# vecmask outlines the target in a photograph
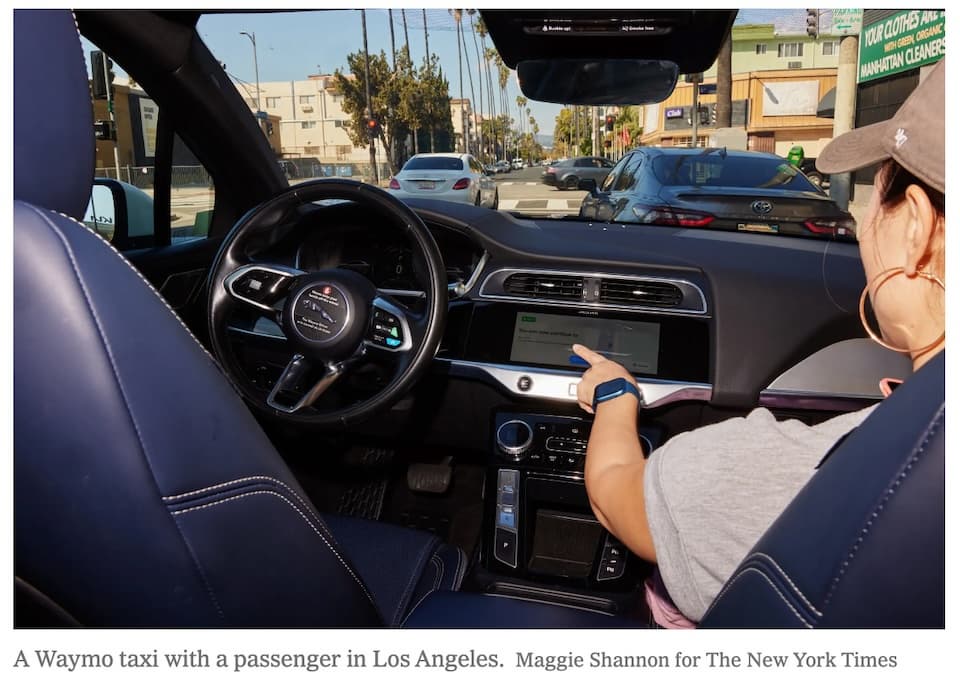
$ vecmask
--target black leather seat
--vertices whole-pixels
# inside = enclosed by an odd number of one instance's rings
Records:
[[[466,567],[465,555],[427,533],[339,518],[334,529],[316,511],[214,361],[140,275],[116,251],[74,218],[82,216],[91,190],[93,159],[92,113],[83,57],[74,20],[69,11],[15,11],[15,132],[14,276],[15,540],[16,624],[76,624],[92,626],[396,626],[429,591],[458,588]]]

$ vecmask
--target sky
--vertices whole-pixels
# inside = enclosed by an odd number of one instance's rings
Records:
[[[302,80],[312,73],[331,73],[338,68],[346,70],[346,55],[362,49],[362,28],[360,11],[355,8],[320,12],[228,13],[203,15],[198,25],[199,33],[214,55],[225,64],[227,72],[236,80],[251,84],[255,83],[254,52],[251,40],[240,32],[253,33],[256,38],[260,82]],[[461,83],[459,74],[456,23],[446,8],[427,8],[426,15],[430,51],[440,57],[441,66],[450,84],[452,97],[459,98]],[[366,12],[368,45],[371,52],[384,51],[390,55],[390,16],[387,9],[368,8]],[[411,54],[415,63],[421,63],[425,54],[423,14],[421,8],[406,8],[406,15]],[[477,70],[477,54],[467,16],[463,15],[463,25],[476,96],[471,95],[467,64],[464,60],[463,96],[470,99],[478,113],[479,77]],[[528,105],[543,135],[552,135],[556,118],[562,106],[530,100]],[[744,9],[738,17],[737,23],[771,23],[790,9]],[[394,39],[398,48],[404,44],[403,16],[399,7],[393,10]],[[508,101],[512,106],[511,116],[517,118],[515,101],[520,92],[515,77],[511,76],[508,86]],[[481,54],[484,48],[477,36]],[[804,9],[791,10],[802,14]],[[488,37],[486,46],[492,45]]]

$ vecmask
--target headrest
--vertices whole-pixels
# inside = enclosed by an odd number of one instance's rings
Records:
[[[84,57],[73,12],[62,10],[20,10],[14,12],[14,198],[78,218],[83,217],[91,191],[95,158],[92,106]]]

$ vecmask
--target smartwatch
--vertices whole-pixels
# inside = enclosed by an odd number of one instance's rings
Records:
[[[602,383],[596,386],[593,398],[593,408],[595,412],[598,405],[603,402],[611,400],[626,394],[632,394],[637,398],[638,406],[643,403],[642,397],[639,388],[625,378],[620,377]]]

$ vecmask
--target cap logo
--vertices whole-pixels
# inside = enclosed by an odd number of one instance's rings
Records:
[[[895,148],[898,149],[903,146],[903,144],[907,142],[908,138],[903,128],[898,128],[896,133],[894,137],[895,141]]]

